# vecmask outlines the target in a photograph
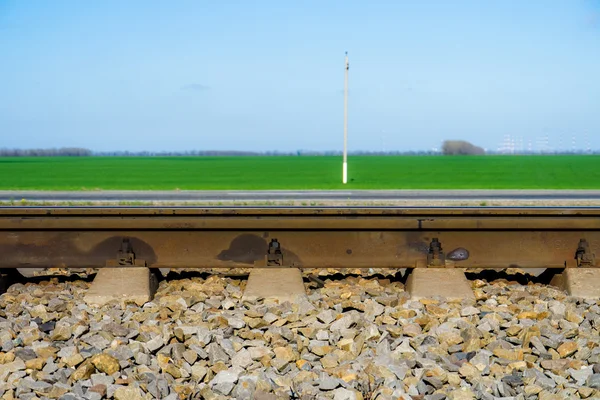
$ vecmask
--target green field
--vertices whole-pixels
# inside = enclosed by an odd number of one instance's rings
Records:
[[[430,156],[388,156],[384,157],[366,156],[349,157],[349,184],[341,185],[341,157],[102,157],[0,158],[0,190],[96,190],[100,189],[141,190],[242,189],[398,189],[600,189],[600,156]]]

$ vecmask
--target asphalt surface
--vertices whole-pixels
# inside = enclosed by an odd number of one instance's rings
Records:
[[[25,199],[29,201],[80,202],[96,201],[101,202],[157,202],[161,201],[170,202],[208,202],[231,201],[239,202],[254,201],[382,201],[409,200],[545,200],[600,200],[600,190],[442,190],[332,190],[328,191],[316,190],[302,190],[300,191],[0,191],[0,201],[18,201]]]

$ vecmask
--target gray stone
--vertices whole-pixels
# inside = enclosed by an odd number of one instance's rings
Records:
[[[259,377],[253,376],[241,376],[239,379],[237,384],[233,390],[232,394],[234,399],[252,399],[254,394],[256,390],[256,383]]]
[[[13,347],[15,346],[12,340],[7,340],[2,343],[2,351],[4,352],[8,352],[15,348]]]
[[[110,342],[103,337],[99,335],[95,335],[90,337],[83,339],[85,342],[96,348],[100,350],[104,350],[105,349],[109,346]]]
[[[529,369],[524,372],[524,377],[534,378],[536,383],[540,386],[546,389],[552,389],[556,387],[555,381],[547,376],[542,372],[538,370],[534,369]]]
[[[84,396],[85,399],[88,400],[100,400],[102,399],[102,395],[96,392],[92,391],[88,391]]]
[[[183,358],[183,354],[186,350],[186,346],[182,343],[176,343],[172,345],[171,350],[171,354],[174,360],[178,361],[182,359]]]
[[[344,316],[338,319],[330,325],[330,331],[335,332],[339,332],[346,329],[350,328],[354,324],[355,324],[361,320],[361,316],[357,312],[351,311],[349,313],[345,313]]]
[[[204,366],[197,364],[195,364],[191,366],[191,375],[194,380],[198,381],[202,381],[207,374],[208,372],[208,368]]]
[[[139,365],[149,365],[150,363],[150,356],[147,354],[140,352],[136,354],[135,354],[134,358],[135,362]]]
[[[93,386],[101,384],[107,386],[107,387],[112,384],[114,383],[114,378],[105,374],[101,373],[103,374],[92,374],[91,377],[91,382]]]
[[[216,343],[210,343],[206,348],[210,362],[214,364],[220,361],[224,362],[228,362],[230,358],[220,345]]]
[[[525,385],[524,384],[523,379],[519,376],[511,374],[512,375],[507,375],[503,377],[502,377],[501,381],[506,384],[507,384],[512,387],[516,387]]]
[[[73,337],[76,338],[80,337],[81,336],[89,331],[89,327],[84,325],[77,325],[73,330]]]
[[[234,355],[231,359],[232,366],[237,367],[239,367],[243,369],[247,367],[252,364],[253,360],[250,353],[247,349],[242,349]]]
[[[57,298],[52,298],[48,303],[47,307],[46,307],[48,311],[53,312],[62,312],[66,310],[68,305],[64,300]]]
[[[208,329],[203,328],[199,328],[197,332],[197,337],[202,347],[206,346],[211,342],[212,338],[212,332]]]
[[[462,317],[476,315],[480,313],[480,311],[478,308],[471,306],[470,306],[462,309],[461,312],[460,311]]]
[[[336,318],[337,313],[333,310],[332,309],[328,309],[322,311],[316,315],[317,319],[326,324],[329,324],[335,320]]]
[[[153,353],[160,349],[162,347],[163,347],[165,343],[163,338],[159,335],[157,335],[150,340],[145,343],[144,342],[144,346],[149,352]]]
[[[228,325],[236,329],[240,329],[244,327],[246,325],[243,319],[233,316],[229,316],[231,317],[227,317]]]
[[[79,382],[76,382],[72,387],[72,392],[78,396],[83,397],[84,395],[84,390],[82,386]]]
[[[78,396],[75,394],[71,393],[67,393],[59,398],[59,400],[85,400],[82,396]]]
[[[328,376],[325,377],[320,379],[319,380],[319,388],[322,390],[326,390],[326,391],[335,389],[336,388],[340,385],[340,381],[338,379]]]
[[[210,381],[210,385],[211,389],[215,391],[224,395],[229,395],[233,389],[238,379],[240,372],[239,368],[229,368],[231,369],[221,371],[215,375],[215,377]]]
[[[122,325],[111,322],[112,323],[108,323],[103,326],[103,330],[110,333],[114,336],[117,337],[126,337],[129,333],[129,329],[126,327]]]
[[[43,368],[42,371],[48,374],[51,374],[57,371],[58,367],[54,361],[54,360],[50,358],[46,360],[46,363]]]
[[[585,385],[587,380],[593,373],[593,372],[592,368],[584,368],[577,370],[575,370],[571,368],[570,367],[567,371],[573,379],[575,379],[577,383],[577,385],[581,386]]]
[[[118,346],[116,349],[109,353],[112,355],[112,356],[121,361],[132,359],[134,355],[132,350],[126,346]]]
[[[553,302],[553,303],[549,308],[550,311],[558,317],[560,318],[564,317],[564,315],[566,311],[566,305],[560,302]]]
[[[425,377],[424,376],[423,381],[431,386],[436,389],[440,389],[443,387],[443,383],[442,382],[439,378],[433,377]]]
[[[63,346],[57,354],[58,357],[63,358],[68,358],[74,356],[74,355],[79,353],[78,348],[75,346]]]
[[[598,389],[600,389],[600,373],[597,373],[590,375],[587,380],[587,386],[591,388]]]
[[[33,349],[29,348],[20,348],[16,350],[15,351],[15,356],[19,358],[24,361],[27,361],[32,359],[37,358],[37,355]]]
[[[365,318],[369,321],[373,321],[375,317],[380,315],[384,313],[385,307],[381,304],[374,300],[370,299],[367,299],[364,301],[365,305],[365,309],[364,318]]]

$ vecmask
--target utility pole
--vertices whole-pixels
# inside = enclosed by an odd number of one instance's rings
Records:
[[[343,184],[347,184],[347,131],[348,105],[348,73],[349,69],[348,52],[345,52],[345,74],[344,97],[344,137],[343,160],[343,176],[342,178]]]

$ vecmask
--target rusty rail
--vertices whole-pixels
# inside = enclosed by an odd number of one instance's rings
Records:
[[[408,268],[434,266],[473,268],[558,268],[596,265],[594,255],[600,247],[600,208],[408,208],[386,207],[360,208],[284,208],[272,207],[214,208],[80,207],[0,207],[0,268],[83,268],[142,263],[152,268],[222,268],[273,265],[319,268]]]

